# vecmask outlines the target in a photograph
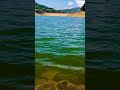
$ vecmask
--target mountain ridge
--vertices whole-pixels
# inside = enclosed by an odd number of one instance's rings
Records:
[[[59,10],[65,13],[75,13],[80,11],[80,7],[76,7],[76,8],[67,9],[61,10]]]

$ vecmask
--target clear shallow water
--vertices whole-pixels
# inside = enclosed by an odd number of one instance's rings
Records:
[[[85,18],[81,18],[63,17],[52,17],[40,16],[36,16],[35,19],[35,48],[36,58],[36,62],[41,64],[44,65],[56,67],[68,69],[75,69],[73,70],[82,69],[80,68],[84,69],[84,65],[85,41]]]

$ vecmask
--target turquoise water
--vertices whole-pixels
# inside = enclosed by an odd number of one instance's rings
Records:
[[[45,66],[49,66],[61,68],[67,69],[78,70],[84,69],[84,65],[85,47],[85,18],[81,18],[65,17],[56,17],[40,16],[36,16],[35,19],[35,48],[36,58],[36,62],[41,64]]]

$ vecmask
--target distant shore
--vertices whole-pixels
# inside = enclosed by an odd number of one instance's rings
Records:
[[[73,17],[85,17],[85,12],[83,11],[79,11],[81,12],[73,13],[47,13],[41,14],[35,13],[35,16],[60,16]]]

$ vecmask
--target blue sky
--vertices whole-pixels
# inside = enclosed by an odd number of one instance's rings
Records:
[[[86,0],[35,0],[37,3],[48,6],[49,7],[57,9],[67,9],[76,7],[80,7],[84,5],[85,1]]]

